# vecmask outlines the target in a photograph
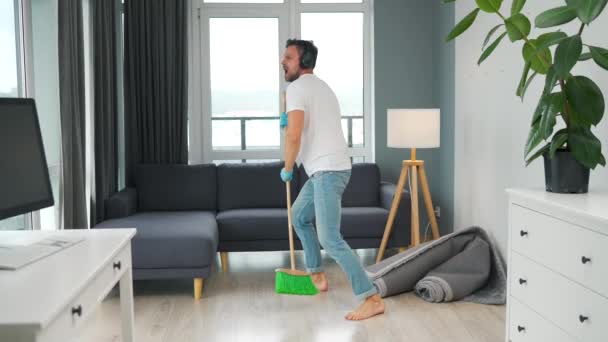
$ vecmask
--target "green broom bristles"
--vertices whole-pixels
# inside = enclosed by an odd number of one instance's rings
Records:
[[[318,289],[316,287],[312,281],[310,275],[295,275],[289,274],[285,272],[280,271],[276,271],[276,275],[275,286],[276,293],[283,294],[308,295],[315,295],[319,293]]]

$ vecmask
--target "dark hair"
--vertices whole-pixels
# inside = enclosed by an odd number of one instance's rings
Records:
[[[317,47],[313,43],[313,41],[302,40],[296,39],[288,39],[287,41],[286,48],[290,46],[296,46],[299,54],[300,62],[300,67],[306,69],[314,69],[316,62],[318,51]]]

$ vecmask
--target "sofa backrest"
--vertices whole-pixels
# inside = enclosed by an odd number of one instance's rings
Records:
[[[342,199],[342,207],[376,207],[380,206],[380,171],[378,166],[373,163],[358,163],[352,165],[352,171],[350,180],[344,192]],[[308,179],[308,177],[303,168],[299,168],[299,175],[298,190],[302,188]]]
[[[285,163],[282,162],[274,162],[270,163],[222,164],[217,167],[218,173],[218,207],[220,211],[234,209],[261,208],[286,208],[286,188],[280,177],[280,171]],[[297,176],[294,171],[294,179],[291,183],[291,191],[292,201],[295,200],[297,186]]]
[[[168,211],[191,210],[217,210],[217,167],[212,164],[188,165],[175,164],[169,165],[143,164],[136,167],[136,186],[138,197],[138,211]]]

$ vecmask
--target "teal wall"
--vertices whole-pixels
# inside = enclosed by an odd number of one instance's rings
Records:
[[[402,160],[409,159],[410,150],[387,148],[386,112],[387,108],[441,108],[441,149],[417,149],[417,158],[425,161],[429,185],[435,206],[439,205],[442,211],[439,225],[442,233],[452,232],[453,228],[453,188],[454,150],[453,146],[454,128],[454,46],[444,43],[443,37],[453,26],[454,9],[452,5],[442,5],[440,0],[374,0],[375,114],[375,146],[376,162],[380,166],[383,180],[396,182],[400,173]],[[425,227],[428,221],[421,201],[421,228]]]

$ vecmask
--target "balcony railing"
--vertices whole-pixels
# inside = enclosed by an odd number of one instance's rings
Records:
[[[247,121],[264,120],[272,120],[277,121],[277,129],[279,128],[278,117],[274,116],[235,116],[231,117],[212,117],[212,121],[240,121],[240,150],[248,150],[247,145],[246,139],[247,135]],[[347,120],[347,132],[346,139],[349,147],[353,147],[353,120],[359,119],[363,119],[363,116],[342,116],[342,120]],[[267,147],[256,147],[256,149],[278,149],[278,146],[269,146]],[[214,150],[226,150],[224,149],[215,147],[214,145]]]

